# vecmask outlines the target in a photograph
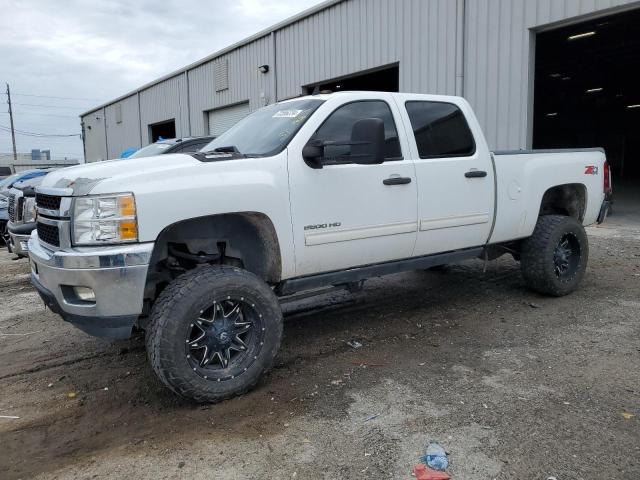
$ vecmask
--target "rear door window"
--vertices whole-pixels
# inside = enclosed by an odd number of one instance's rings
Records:
[[[450,103],[422,101],[408,101],[405,105],[411,122],[420,158],[464,157],[474,155],[476,147],[474,139],[463,112],[455,105]]]

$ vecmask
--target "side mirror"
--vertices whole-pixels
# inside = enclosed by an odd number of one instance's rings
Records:
[[[384,123],[382,119],[378,118],[366,118],[356,122],[352,127],[351,138],[351,153],[350,158],[354,163],[363,165],[380,164],[384,163],[385,149],[385,138]]]
[[[323,167],[322,159],[324,155],[324,144],[322,140],[317,139],[310,141],[303,147],[302,154],[304,160],[306,164],[310,167],[314,169],[322,169]]]
[[[364,118],[353,124],[350,141],[324,141],[320,139],[311,140],[303,147],[302,156],[306,164],[310,167],[316,169],[323,169],[324,147],[345,146],[351,146],[351,151],[350,155],[344,157],[356,164],[367,165],[384,163],[385,153],[385,140],[384,123],[382,119],[376,118]]]

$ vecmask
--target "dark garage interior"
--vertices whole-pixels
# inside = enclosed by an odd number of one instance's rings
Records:
[[[605,147],[615,183],[640,185],[640,72],[640,9],[605,17],[538,34],[536,43],[533,148],[556,148]]]
[[[157,123],[149,126],[149,130],[151,143],[155,142],[161,138],[164,139],[176,138],[175,120],[172,119],[168,121]]]
[[[317,88],[321,91],[329,91],[333,92],[342,91],[374,91],[399,92],[399,66],[397,64],[389,66],[340,78],[326,81],[324,83],[312,85],[305,87],[305,92],[311,94]]]

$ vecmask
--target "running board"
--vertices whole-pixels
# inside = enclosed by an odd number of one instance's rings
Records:
[[[286,296],[297,292],[335,285],[343,285],[348,283],[361,281],[369,278],[381,276],[407,271],[423,269],[481,257],[484,247],[477,247],[461,250],[376,264],[352,268],[346,270],[336,271],[285,280],[278,285],[275,290],[278,296]]]

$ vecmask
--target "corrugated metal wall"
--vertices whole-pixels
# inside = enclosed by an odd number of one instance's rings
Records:
[[[176,135],[180,137],[189,135],[189,121],[187,95],[186,73],[182,73],[140,92],[140,120],[142,135],[142,141],[145,145],[151,142],[150,132],[148,126],[157,123],[173,119],[175,119]]]
[[[472,105],[486,134],[490,147],[497,149],[524,148],[530,146],[528,141],[531,109],[530,82],[532,43],[534,36],[531,30],[556,22],[638,2],[634,0],[466,0],[464,95]]]
[[[454,94],[455,85],[456,0],[352,0],[337,4],[282,29],[276,33],[277,74],[278,98],[287,98],[299,95],[303,86],[398,62],[400,66],[400,90],[405,91],[427,91],[440,94]]]
[[[207,135],[207,127],[206,123],[207,111],[242,102],[249,101],[251,110],[254,110],[269,103],[273,103],[273,71],[266,74],[258,72],[258,65],[269,65],[272,70],[272,43],[271,36],[267,35],[216,59],[216,61],[227,61],[228,71],[229,88],[217,92],[214,76],[214,60],[199,66],[188,72],[189,84],[189,103],[191,119],[191,135]]]
[[[140,122],[138,106],[138,96],[134,95],[123,100],[105,107],[105,113],[107,133],[108,157],[113,158],[119,157],[122,152],[131,147],[141,147],[140,130]],[[118,123],[117,112],[119,108],[121,111],[121,122]]]
[[[108,159],[106,148],[106,143],[105,120],[104,109],[100,109],[82,117],[84,135],[85,157],[85,161],[90,162]]]
[[[136,92],[122,102],[123,124],[114,125],[114,105],[106,107],[109,156],[117,156],[124,148],[135,145],[136,128],[143,145],[150,142],[148,125],[175,118],[177,136],[206,135],[209,110],[248,101],[252,110],[274,101],[276,86],[278,100],[298,96],[305,86],[391,64],[399,64],[400,91],[446,94],[456,94],[456,80],[460,78],[464,95],[474,107],[492,149],[527,148],[530,123],[531,56],[536,29],[568,19],[580,20],[583,16],[621,6],[640,5],[637,0],[465,0],[344,0],[278,29],[193,68],[139,91],[139,119]],[[85,134],[87,161],[107,158],[104,124],[94,118],[105,114],[101,109],[84,117],[85,124],[93,129]],[[222,90],[215,83],[215,63],[220,61],[227,63],[229,88]],[[268,74],[258,73],[258,65],[270,65]],[[459,41],[458,30],[464,30],[464,53]]]

